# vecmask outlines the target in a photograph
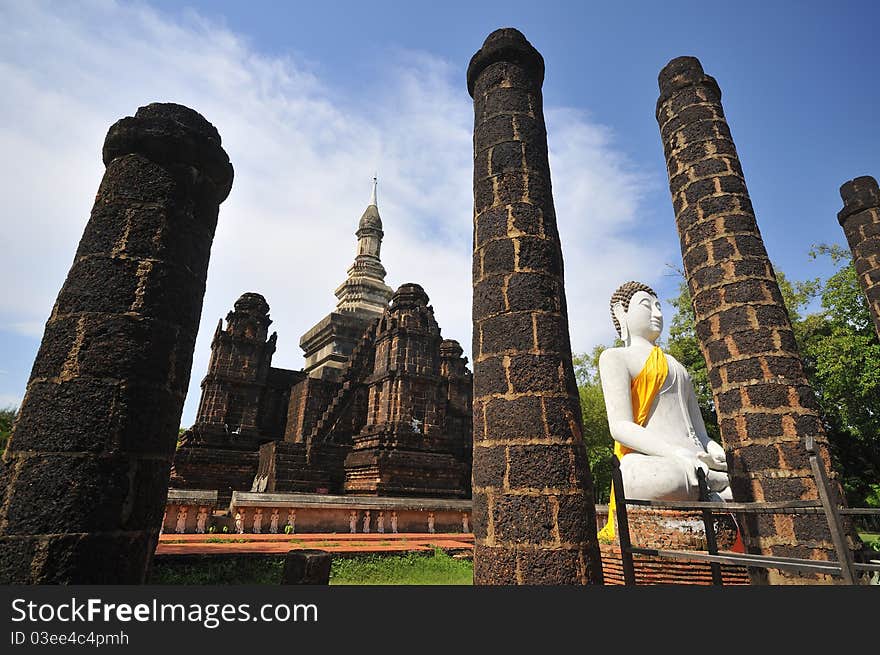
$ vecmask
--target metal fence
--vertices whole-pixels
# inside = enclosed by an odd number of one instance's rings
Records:
[[[615,456],[613,462],[612,481],[616,503],[616,516],[625,585],[636,585],[634,555],[646,555],[673,559],[710,562],[713,585],[723,585],[721,564],[825,574],[839,578],[843,584],[880,583],[880,552],[861,558],[865,561],[854,561],[842,527],[841,516],[849,517],[858,526],[869,529],[880,525],[880,508],[848,508],[839,506],[835,492],[830,486],[821,458],[817,455],[812,438],[808,437],[806,447],[820,499],[776,502],[708,502],[708,490],[702,469],[698,471],[701,501],[697,502],[650,501],[626,498],[619,461]],[[734,513],[738,515],[761,514],[824,514],[838,558],[830,561],[719,551],[715,533],[713,515]],[[636,547],[632,545],[626,506],[637,506],[658,509],[689,511],[701,512],[705,532],[706,551],[672,550]]]

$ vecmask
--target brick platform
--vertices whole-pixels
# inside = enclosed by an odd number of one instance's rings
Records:
[[[418,533],[396,534],[360,534],[314,533],[310,534],[216,535],[177,535],[165,534],[161,536],[156,552],[156,556],[222,555],[239,554],[284,554],[293,549],[321,549],[338,555],[370,553],[398,554],[408,552],[429,552],[439,548],[451,554],[470,554],[473,550],[473,535],[468,533],[438,534]]]
[[[706,551],[705,529],[700,513],[636,508],[630,508],[627,514],[632,545],[636,547],[672,550]],[[634,555],[634,565],[637,585],[712,585],[711,565],[707,562],[699,562],[644,555]],[[619,544],[616,540],[613,544],[599,543],[605,584],[622,586],[624,582],[621,554]],[[724,585],[749,585],[750,581],[747,567],[722,565],[722,579]],[[729,550],[735,541],[735,530],[731,521],[726,520],[716,532],[719,550]],[[597,524],[601,529],[607,518],[607,506],[596,506]]]
[[[636,585],[712,585],[711,569],[709,563],[678,560],[637,554],[634,558]],[[624,579],[620,549],[618,545],[600,544],[605,585],[624,585]],[[746,567],[738,567],[721,565],[723,585],[749,585],[750,581]]]

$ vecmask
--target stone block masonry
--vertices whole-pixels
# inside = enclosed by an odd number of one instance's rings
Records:
[[[102,149],[106,170],[76,255],[47,323],[16,424],[0,468],[0,584],[143,583],[157,540],[165,506],[170,467],[190,372],[219,205],[231,190],[233,171],[217,130],[195,111],[176,104],[150,104],[111,126]]]
[[[563,278],[563,265],[552,197],[542,96],[544,62],[540,54],[516,29],[502,29],[491,33],[471,60],[467,74],[468,89],[474,101],[474,194],[473,325],[474,381],[473,428],[474,584],[583,584],[603,582],[597,538],[592,482],[583,440],[579,400],[573,373]]]
[[[868,303],[870,313],[878,336],[880,336],[880,188],[874,177],[862,176],[847,182],[841,186],[840,193],[845,206],[838,214],[838,219],[843,229],[852,252],[853,262],[860,285]]]
[[[352,450],[345,459],[345,493],[367,495],[465,498],[469,495],[470,459],[470,423],[460,419],[470,415],[471,376],[467,372],[461,348],[456,341],[443,340],[427,295],[420,285],[408,283],[399,287],[375,328],[371,370],[364,384],[363,418],[355,419],[363,427],[351,437]]]
[[[729,466],[733,496],[740,501],[776,501],[818,498],[805,447],[805,438],[814,436],[826,467],[830,471],[827,443],[814,394],[805,376],[786,309],[760,234],[734,143],[721,104],[721,92],[715,79],[705,74],[699,61],[691,56],[673,59],[659,74],[660,95],[655,109],[667,162],[670,189],[681,243],[684,267],[696,317],[696,332],[705,358]],[[825,518],[819,515],[763,515],[745,524],[747,547],[751,552],[779,556],[836,559]],[[752,575],[755,582],[795,583],[820,581],[793,574],[758,570]]]

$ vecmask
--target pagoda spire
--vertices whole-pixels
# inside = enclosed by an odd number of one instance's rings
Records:
[[[370,201],[360,219],[356,233],[357,239],[357,247],[355,260],[348,270],[348,278],[334,291],[338,300],[336,311],[366,313],[372,315],[379,315],[385,310],[393,293],[392,289],[385,284],[386,271],[381,262],[380,255],[381,245],[384,235],[381,218],[377,206],[377,178],[374,174]]]
[[[381,245],[384,234],[377,204],[377,180],[374,174],[370,202],[360,218],[356,232],[357,242],[356,257],[347,272],[347,279],[334,291],[338,301],[335,309],[303,335],[299,341],[305,357],[305,370],[310,377],[334,380],[345,369],[350,355],[370,324],[386,310],[394,292],[385,282],[386,271],[380,260]]]

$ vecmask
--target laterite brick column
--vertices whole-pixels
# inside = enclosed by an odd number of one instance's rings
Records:
[[[191,368],[218,208],[230,191],[233,172],[217,130],[199,114],[178,104],[151,104],[112,125],[102,150],[106,170],[71,268],[49,318],[15,427],[0,467],[0,583],[81,584],[143,582],[157,541],[167,494],[169,472]]]
[[[876,180],[869,176],[862,176],[847,182],[841,186],[840,193],[845,206],[838,214],[838,219],[845,233],[852,252],[853,262],[859,282],[868,302],[869,308],[878,336],[880,336],[880,189]]]
[[[571,359],[561,253],[552,198],[545,127],[542,108],[543,58],[514,28],[492,32],[470,62],[467,74],[468,89],[474,100],[474,205],[473,315],[474,391],[473,518],[475,537],[474,584],[585,584],[602,582],[591,477],[582,436],[581,415]]]
[[[660,95],[656,111],[663,143],[687,280],[696,315],[696,332],[706,361],[730,470],[733,495],[738,501],[776,501],[818,498],[805,447],[805,437],[814,436],[827,468],[829,464],[827,443],[814,394],[805,377],[787,312],[755,219],[739,160],[721,105],[721,93],[715,79],[705,74],[697,58],[682,57],[672,60],[659,74]],[[837,559],[823,515],[794,517],[794,515],[760,515],[745,525],[747,546],[753,553],[821,559]],[[756,570],[753,582],[798,582],[796,574]]]

